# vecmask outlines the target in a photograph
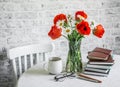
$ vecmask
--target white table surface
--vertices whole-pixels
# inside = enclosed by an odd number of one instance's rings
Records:
[[[23,74],[18,81],[18,87],[120,87],[120,55],[114,55],[115,64],[112,67],[108,76],[107,77],[91,76],[92,77],[98,79],[102,81],[102,83],[97,83],[91,82],[76,78],[73,79],[67,78],[62,82],[58,82],[54,81],[54,76],[56,75],[51,75],[46,71],[42,69],[41,70],[41,66],[40,64],[36,65]]]

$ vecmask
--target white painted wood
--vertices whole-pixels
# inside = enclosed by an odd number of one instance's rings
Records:
[[[27,69],[27,64],[28,66],[27,62],[28,64],[27,59],[28,54],[30,57],[30,65],[32,68],[33,64],[33,54],[36,54],[37,59],[37,63],[41,62],[39,61],[42,60],[43,60],[43,55],[45,58],[45,53],[51,52],[53,48],[53,44],[49,43],[40,43],[42,44],[37,44],[24,46],[13,48],[8,51],[8,55],[11,60],[13,61],[13,65],[15,73],[15,74],[17,80],[17,74],[18,76],[17,69],[15,59],[16,58],[18,58],[19,63],[19,67],[20,75],[22,74],[22,68],[21,59],[21,55],[23,57],[24,55],[24,66],[26,72]],[[39,55],[40,53],[41,55],[42,56]],[[40,59],[41,57],[42,59]]]
[[[38,64],[40,61],[39,53],[36,53],[37,61]]]
[[[21,61],[21,57],[18,57],[19,65],[20,76],[22,74],[22,70]]]
[[[44,61],[43,56],[43,54],[41,53],[39,53],[39,57],[40,61]]]
[[[71,78],[67,78],[62,82],[58,82],[54,81],[54,76],[56,75],[51,75],[46,71],[40,67],[41,65],[39,64],[33,67],[24,73],[21,77],[18,82],[18,87],[119,87],[120,85],[120,67],[119,69],[120,63],[120,55],[114,55],[113,57],[115,61],[115,63],[112,67],[108,76],[109,77],[90,76],[93,78],[98,79],[102,81],[102,83],[96,83],[80,79],[76,78],[70,79]],[[83,58],[83,62],[87,62],[87,60],[86,56],[81,57]]]
[[[33,54],[30,54],[30,64],[32,68],[33,65]]]
[[[14,59],[16,57],[27,54],[36,53],[50,52],[52,51],[52,44],[46,43],[42,44],[30,45],[27,46],[17,47],[9,50],[9,53],[10,59]]]
[[[15,59],[13,60],[12,61],[13,66],[14,70],[15,78],[17,81],[17,72],[16,63]]]
[[[24,58],[25,62],[24,60],[24,66],[26,67],[24,67],[26,72],[27,68],[27,58],[25,54]]]

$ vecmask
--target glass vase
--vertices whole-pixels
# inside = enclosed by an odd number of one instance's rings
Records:
[[[69,48],[67,60],[66,65],[66,72],[72,72],[73,73],[78,72],[82,72],[82,67],[83,69],[82,62],[81,51],[80,50],[81,44],[81,40],[77,41],[69,41]]]

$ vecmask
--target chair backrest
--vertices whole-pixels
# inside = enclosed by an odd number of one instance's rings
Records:
[[[48,61],[47,57],[48,53],[50,53],[53,49],[53,44],[47,43],[40,43],[42,44],[37,44],[24,46],[20,47],[13,48],[8,51],[8,55],[9,57],[12,61],[13,66],[16,78],[16,81],[20,76],[23,72],[24,72],[29,68],[33,66],[35,64],[46,61],[47,59]]]

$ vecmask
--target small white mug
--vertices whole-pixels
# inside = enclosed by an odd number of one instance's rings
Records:
[[[51,74],[60,74],[62,71],[63,66],[62,65],[62,59],[58,57],[51,57],[47,65],[48,65],[48,69],[45,69]]]

